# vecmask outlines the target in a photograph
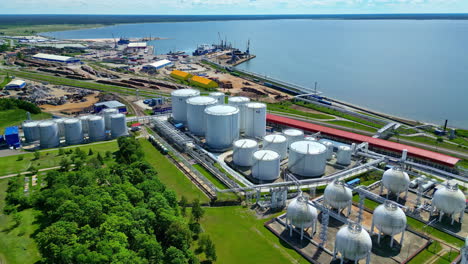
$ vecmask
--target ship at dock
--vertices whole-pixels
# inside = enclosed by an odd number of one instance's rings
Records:
[[[213,45],[206,44],[202,44],[197,47],[197,49],[193,52],[193,56],[199,56],[204,55],[215,52],[219,49]]]

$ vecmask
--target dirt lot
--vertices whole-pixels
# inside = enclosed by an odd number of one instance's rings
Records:
[[[76,112],[78,112],[84,109],[93,105],[98,102],[98,94],[100,93],[94,93],[96,94],[91,94],[85,97],[88,100],[84,102],[68,102],[62,105],[56,105],[58,106],[50,105],[43,105],[39,106],[45,111],[51,113],[55,115],[60,115],[60,114],[65,112],[66,113],[72,114]]]

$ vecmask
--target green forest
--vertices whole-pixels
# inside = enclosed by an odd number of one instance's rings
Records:
[[[185,264],[200,263],[197,254],[205,253],[203,263],[210,263],[216,259],[215,246],[208,235],[201,233],[200,220],[205,213],[198,200],[191,201],[191,211],[185,208],[190,204],[184,197],[178,202],[175,192],[167,188],[158,178],[157,169],[142,161],[144,154],[138,141],[132,137],[122,137],[118,139],[119,150],[110,157],[114,162],[106,162],[103,157],[97,157],[89,153],[75,153],[74,159],[75,167],[71,166],[72,161],[63,158],[60,169],[48,172],[44,179],[45,183],[39,191],[24,195],[22,177],[16,177],[9,179],[4,212],[13,216],[18,225],[21,221],[18,212],[31,208],[41,212],[37,219],[41,227],[32,235],[37,244],[42,257],[39,263],[150,263]],[[78,159],[80,166],[76,166]]]

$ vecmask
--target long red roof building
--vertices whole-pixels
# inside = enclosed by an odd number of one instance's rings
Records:
[[[267,114],[267,122],[274,123],[280,125],[292,127],[306,131],[313,132],[321,132],[321,134],[344,139],[348,141],[352,141],[357,143],[368,142],[370,147],[378,148],[398,153],[401,153],[405,148],[408,152],[408,155],[421,159],[429,160],[442,165],[450,167],[454,167],[455,165],[460,159],[450,156],[427,150],[403,144],[358,134],[337,129],[327,127],[306,122],[271,114]]]

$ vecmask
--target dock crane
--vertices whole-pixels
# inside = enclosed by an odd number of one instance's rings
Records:
[[[112,32],[112,36],[114,43],[114,49],[117,49],[117,42],[113,33]]]

